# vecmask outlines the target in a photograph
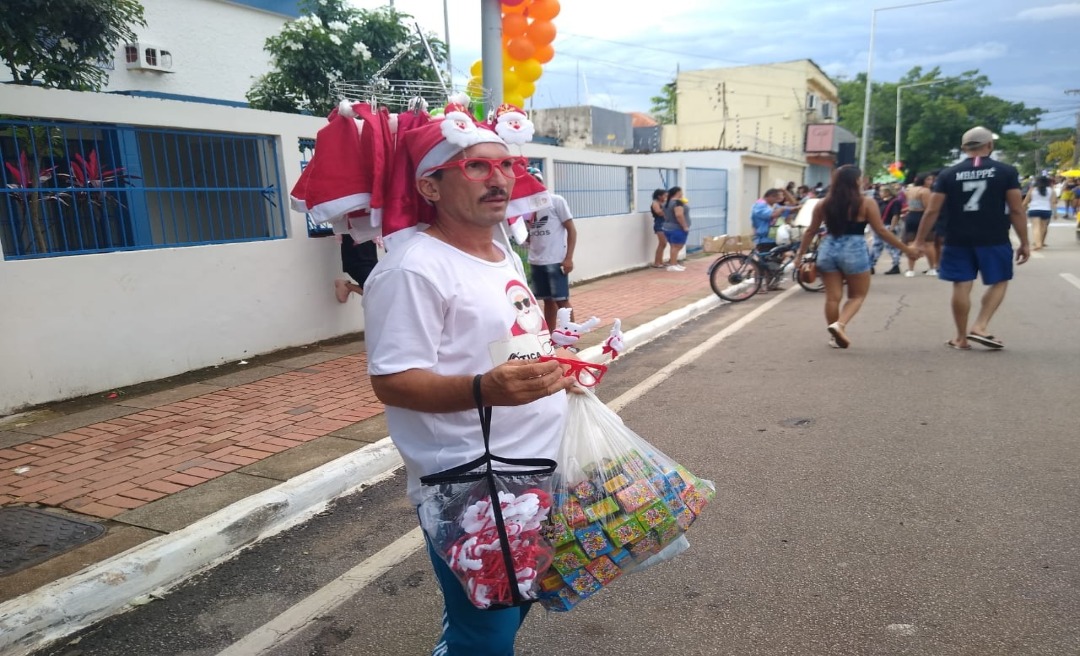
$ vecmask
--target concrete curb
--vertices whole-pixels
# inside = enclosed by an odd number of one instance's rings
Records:
[[[302,522],[322,511],[332,500],[381,481],[402,465],[402,459],[388,437],[265,491],[235,503],[179,531],[158,537],[32,592],[0,604],[0,656],[22,656],[124,610],[130,604],[150,594],[159,594],[191,577],[228,559],[241,549]],[[665,333],[723,304],[718,297],[712,296],[669,313],[623,333],[628,353]],[[596,362],[609,359],[598,345],[581,350],[581,358]]]

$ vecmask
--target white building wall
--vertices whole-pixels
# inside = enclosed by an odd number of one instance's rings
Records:
[[[245,96],[255,78],[270,71],[269,54],[263,50],[265,39],[278,33],[289,19],[285,16],[216,0],[141,0],[147,26],[135,28],[139,41],[157,46],[170,52],[172,59],[172,73],[129,70],[125,61],[124,44],[118,44],[114,54],[114,70],[109,71],[109,82],[103,91],[129,91],[136,90],[239,102],[246,102]],[[0,80],[7,81],[12,78],[4,67],[0,73]]]
[[[0,415],[31,406],[147,381],[364,330],[362,306],[355,298],[341,306],[332,295],[332,280],[341,276],[338,246],[334,238],[308,238],[304,215],[289,211],[287,239],[18,260],[0,260]],[[0,89],[2,113],[17,116],[276,136],[285,193],[301,173],[297,139],[314,137],[325,119],[195,103],[11,86]],[[630,214],[576,219],[579,238],[572,283],[642,267],[651,261],[655,243],[647,210]],[[729,169],[729,221],[741,220],[743,212],[735,208],[742,154],[701,152],[622,155],[529,144],[522,154],[545,159],[549,171],[554,160],[680,169],[683,180],[686,166]]]

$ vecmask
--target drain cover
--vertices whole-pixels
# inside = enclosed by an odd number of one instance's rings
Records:
[[[0,576],[10,574],[49,559],[77,546],[87,543],[101,536],[105,530],[102,525],[53,514],[34,509],[17,507],[0,509]]]

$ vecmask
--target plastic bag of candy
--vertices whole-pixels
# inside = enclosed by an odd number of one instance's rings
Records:
[[[682,553],[688,546],[684,535],[716,493],[713,483],[696,477],[629,429],[619,417],[589,390],[570,396],[566,430],[558,460],[559,465],[553,490],[553,508],[542,532],[555,548],[551,570],[540,579],[540,602],[549,610],[566,611],[623,575]]]
[[[425,495],[418,509],[421,525],[434,549],[460,581],[466,594],[475,606],[482,609],[497,609],[530,603],[539,597],[538,580],[550,566],[554,549],[540,531],[550,512],[552,503],[551,486],[556,463],[549,459],[509,459],[491,454],[489,448],[491,407],[483,407],[475,384],[486,453],[471,462],[420,479]]]

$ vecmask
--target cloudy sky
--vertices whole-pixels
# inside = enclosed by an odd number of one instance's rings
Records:
[[[614,0],[561,0],[562,13],[553,21],[558,30],[554,59],[546,65],[532,102],[536,108],[589,103],[622,111],[648,111],[651,97],[680,69],[688,70],[811,58],[831,76],[852,76],[866,70],[872,9],[918,2],[914,0],[679,0],[675,2],[618,2]],[[1080,0],[950,0],[921,6],[877,10],[873,79],[893,82],[913,66],[940,67],[946,75],[977,69],[991,79],[993,95],[1047,109],[1041,127],[1075,126],[1080,95],[1065,95],[1065,89],[1080,89]],[[471,64],[480,57],[480,0],[446,0],[451,12],[449,37],[456,84],[463,87]],[[394,0],[395,7],[418,18],[423,29],[444,35],[443,3],[438,0]],[[353,4],[368,8],[385,4],[385,0],[352,0]]]

